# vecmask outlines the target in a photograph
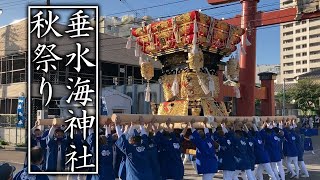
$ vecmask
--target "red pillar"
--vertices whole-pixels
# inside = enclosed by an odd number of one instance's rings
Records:
[[[265,87],[266,89],[267,95],[267,99],[265,99],[261,100],[261,115],[264,116],[275,116],[275,105],[274,86],[274,81],[276,78],[276,74],[271,72],[262,72],[264,73],[259,73],[258,75],[261,81],[261,87]]]
[[[256,74],[255,76],[256,62],[256,34],[255,21],[255,17],[257,10],[257,6],[258,0],[241,0],[242,6],[242,12],[241,27],[245,29],[246,31],[242,38],[242,46],[246,54],[241,51],[240,62],[240,74],[239,78],[241,98],[237,102],[237,116],[253,116],[255,113],[255,80]],[[250,41],[251,45],[246,47],[246,37]]]

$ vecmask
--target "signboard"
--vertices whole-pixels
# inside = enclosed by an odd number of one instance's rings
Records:
[[[18,99],[17,112],[17,127],[19,128],[23,128],[25,127],[25,123],[24,108],[25,98],[24,96],[20,96]]]

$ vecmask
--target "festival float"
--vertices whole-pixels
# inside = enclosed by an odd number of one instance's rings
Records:
[[[111,120],[120,124],[128,124],[132,122],[137,122],[142,118],[145,123],[151,122],[160,123],[166,123],[169,119],[171,123],[176,123],[175,128],[181,129],[184,124],[194,119],[198,127],[203,127],[201,123],[220,123],[224,121],[232,122],[237,120],[249,122],[256,121],[275,121],[291,119],[296,119],[295,116],[280,117],[280,116],[245,117],[229,116],[222,98],[221,99],[223,77],[221,73],[224,71],[224,65],[227,65],[227,77],[232,80],[237,80],[239,76],[239,64],[237,59],[231,55],[237,50],[237,46],[242,50],[242,46],[250,44],[247,39],[242,38],[245,30],[237,26],[229,24],[224,21],[210,17],[198,11],[194,11],[170,18],[166,20],[158,21],[147,25],[142,22],[142,27],[138,28],[132,29],[126,48],[131,48],[132,44],[135,43],[135,56],[139,59],[139,63],[141,67],[141,75],[147,82],[145,93],[145,101],[150,102],[150,96],[151,90],[149,82],[154,75],[153,61],[159,61],[162,65],[162,71],[161,82],[165,101],[159,104],[151,103],[152,114],[113,114],[112,117],[106,116],[100,116],[99,123],[103,125]],[[47,119],[41,119],[40,124],[45,125],[58,124],[64,124],[64,119],[54,119],[50,121]],[[241,93],[239,89],[240,83],[232,88],[236,98],[241,98]],[[222,62],[222,58],[232,56],[226,63]],[[247,42],[239,44],[243,40]]]

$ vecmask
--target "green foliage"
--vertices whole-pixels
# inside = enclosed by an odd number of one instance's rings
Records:
[[[0,145],[9,145],[9,143],[8,142],[4,142],[6,141],[0,139]]]
[[[304,113],[305,114],[309,111],[318,111],[319,109],[320,86],[320,84],[319,84],[315,82],[310,79],[302,79],[304,80],[299,80],[295,87],[290,90],[291,92],[292,97],[295,101],[295,103]]]

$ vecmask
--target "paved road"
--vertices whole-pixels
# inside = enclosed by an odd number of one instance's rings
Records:
[[[304,158],[308,170],[310,174],[310,178],[299,178],[301,179],[316,180],[320,180],[320,136],[316,136],[318,137],[313,137],[314,148],[316,154],[315,155],[310,152],[306,152]],[[12,151],[0,150],[0,162],[8,162],[13,165],[17,168],[17,171],[22,169],[25,156],[25,153],[20,151]],[[185,167],[185,178],[183,179],[190,180],[199,180],[202,178],[196,174],[191,165],[187,163]],[[213,179],[222,179],[222,175],[218,172]],[[68,178],[64,177],[63,178],[59,178],[59,180],[66,179]],[[267,179],[269,178],[264,178]]]

